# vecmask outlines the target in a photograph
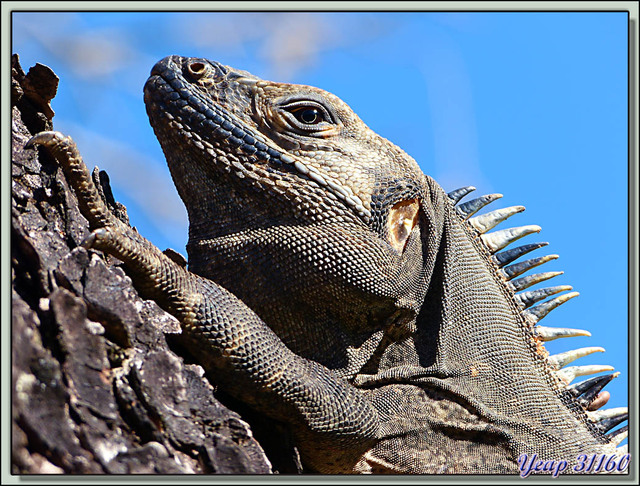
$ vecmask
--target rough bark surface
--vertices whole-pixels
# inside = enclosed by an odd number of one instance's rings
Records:
[[[271,464],[247,423],[215,398],[217,393],[200,366],[186,361],[170,337],[180,335],[180,324],[153,302],[141,299],[117,260],[79,246],[90,230],[61,171],[44,151],[24,150],[25,143],[36,132],[53,129],[50,102],[56,92],[59,78],[47,67],[39,64],[24,73],[15,54],[12,63],[12,469],[13,474],[72,473],[200,473],[261,474],[273,472]],[[126,209],[113,200],[105,173],[94,172],[106,199],[118,216],[126,220]]]

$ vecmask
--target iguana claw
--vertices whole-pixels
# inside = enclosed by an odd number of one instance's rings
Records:
[[[100,228],[93,231],[82,241],[81,246],[86,249],[96,248],[98,241],[107,237],[107,230],[104,228]]]

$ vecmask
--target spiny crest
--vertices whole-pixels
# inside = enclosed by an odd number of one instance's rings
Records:
[[[550,255],[533,258],[517,263],[513,263],[525,254],[545,246],[546,242],[527,244],[513,248],[507,249],[513,242],[529,234],[539,232],[541,228],[535,225],[522,226],[488,232],[503,221],[524,210],[524,206],[513,206],[474,216],[481,209],[492,202],[501,198],[502,194],[489,194],[461,203],[462,199],[476,189],[472,185],[454,190],[448,194],[458,214],[468,222],[490,253],[498,274],[502,276],[508,288],[513,291],[515,304],[520,308],[524,320],[532,325],[533,337],[541,343],[561,338],[591,335],[588,331],[570,328],[556,328],[537,325],[539,321],[560,305],[579,295],[568,285],[555,286],[525,291],[529,287],[564,273],[562,272],[546,272],[522,276],[526,272],[545,263],[557,259],[559,255]],[[587,417],[605,434],[628,418],[627,407],[597,410],[607,402],[609,395],[600,391],[620,373],[598,376],[575,384],[570,383],[577,377],[614,370],[611,366],[592,365],[584,366],[566,366],[575,360],[596,352],[605,352],[602,347],[585,347],[545,357],[549,368],[566,390],[587,413]],[[608,434],[609,442],[617,447],[628,435],[628,425]],[[561,294],[553,298],[544,300],[555,294]],[[617,449],[624,454],[622,447]]]

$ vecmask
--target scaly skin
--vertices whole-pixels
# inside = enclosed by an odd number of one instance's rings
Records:
[[[524,312],[523,308],[543,297],[514,293],[517,287],[503,271],[505,253],[493,255],[501,246],[502,233],[485,235],[486,220],[467,221],[468,206],[459,206],[399,148],[374,133],[338,98],[317,88],[269,82],[208,60],[171,56],[157,63],[144,89],[147,111],[189,215],[189,272],[176,264],[145,239],[110,215],[99,197],[71,139],[49,131],[32,140],[48,147],[60,162],[83,205],[82,209],[94,231],[87,245],[115,255],[125,263],[138,289],[180,320],[193,352],[228,391],[263,413],[290,424],[306,467],[319,472],[517,473],[517,458],[522,452],[575,463],[580,453],[616,453],[615,445],[585,413],[596,397],[579,403],[562,380],[533,326],[541,313],[540,306]],[[570,289],[566,287],[543,291],[544,296]],[[510,239],[535,231],[537,227],[528,227]]]

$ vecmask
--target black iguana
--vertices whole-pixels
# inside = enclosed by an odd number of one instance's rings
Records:
[[[314,87],[264,81],[250,74],[205,59],[170,56],[155,64],[143,92],[147,111],[189,215],[189,272],[115,217],[106,209],[72,140],[54,131],[37,134],[29,143],[47,146],[62,166],[94,231],[85,245],[112,254],[124,262],[139,291],[179,318],[192,351],[228,392],[263,413],[289,424],[306,467],[322,473],[517,473],[524,460],[566,461],[566,472],[580,472],[586,456],[604,455],[613,472],[629,465],[625,450],[615,448],[626,435],[626,427],[605,435],[628,417],[626,409],[598,410],[606,400],[599,392],[616,374],[600,376],[570,386],[574,377],[605,371],[610,367],[565,366],[577,358],[601,349],[592,346],[549,357],[542,342],[588,332],[535,325],[551,310],[577,294],[569,292],[543,302],[546,297],[572,289],[564,285],[536,290],[525,289],[558,273],[521,274],[554,256],[512,262],[544,244],[530,244],[503,251],[507,244],[540,228],[527,226],[486,233],[495,225],[525,208],[518,206],[470,217],[499,194],[459,203],[474,188],[468,187],[446,194],[404,151],[370,130],[340,98]]]

